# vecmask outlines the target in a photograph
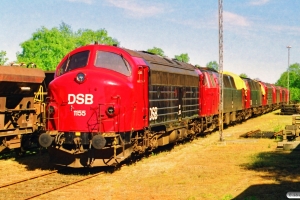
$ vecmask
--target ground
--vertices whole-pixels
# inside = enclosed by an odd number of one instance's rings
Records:
[[[287,151],[277,150],[277,139],[244,138],[240,139],[239,136],[247,132],[259,129],[263,131],[279,131],[286,125],[292,123],[292,116],[279,115],[277,111],[247,121],[223,130],[224,141],[220,142],[218,131],[190,142],[177,145],[169,150],[153,154],[131,165],[124,164],[119,170],[112,173],[106,173],[64,189],[58,190],[52,193],[47,194],[35,199],[103,199],[108,200],[131,199],[164,199],[168,200],[181,199],[187,200],[210,199],[218,199],[222,200],[233,199],[245,199],[249,200],[262,199],[285,199],[288,191],[300,191],[300,163],[298,151]],[[51,170],[48,160],[48,154],[44,154],[15,159],[13,158],[0,160],[0,185],[11,181],[20,179],[40,173]],[[75,172],[74,176],[83,176]]]

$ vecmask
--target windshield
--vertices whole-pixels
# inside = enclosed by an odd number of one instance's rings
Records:
[[[87,64],[89,55],[89,51],[83,51],[78,53],[77,53],[69,57],[60,67],[57,73],[57,76],[59,76],[69,71],[79,68],[85,67]]]
[[[98,51],[97,52],[95,63],[95,66],[98,67],[109,69],[115,71],[124,75],[129,76],[131,75],[131,68],[129,64],[121,55],[110,52]]]

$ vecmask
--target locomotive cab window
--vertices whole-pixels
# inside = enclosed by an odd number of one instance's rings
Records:
[[[203,85],[207,86],[208,84],[207,75],[204,75],[204,80],[203,78],[204,82],[203,80]]]
[[[95,66],[112,70],[122,74],[126,76],[130,76],[131,74],[131,68],[129,64],[125,59],[123,56],[111,52],[97,51],[96,59],[95,62]]]
[[[236,90],[236,87],[233,77],[229,76],[229,78],[228,76],[229,80],[231,83],[232,88],[235,88]]]
[[[85,67],[87,64],[89,55],[89,51],[84,51],[77,53],[69,57],[61,66],[58,70],[57,75],[58,76],[59,76],[69,71],[79,68]]]
[[[214,81],[216,85],[216,87],[219,82],[218,78],[216,78],[220,76],[219,75],[217,72],[212,72]]]
[[[231,86],[228,76],[223,76],[223,81],[225,89],[226,88],[231,88]]]
[[[212,85],[212,87],[216,87],[215,81],[213,76],[214,75],[210,73],[209,75]]]

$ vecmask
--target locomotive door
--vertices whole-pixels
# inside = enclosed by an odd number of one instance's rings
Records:
[[[142,66],[142,65],[138,67],[137,76],[137,83],[135,87],[135,94],[137,95],[135,99],[136,103],[134,107],[134,114],[135,118],[133,119],[135,123],[134,124],[134,128],[137,129],[141,129],[148,126],[148,117],[147,119],[148,113],[148,109],[149,105],[147,99],[148,101],[148,73],[149,69],[148,66]]]

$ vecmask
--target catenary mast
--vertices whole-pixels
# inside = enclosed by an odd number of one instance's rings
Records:
[[[219,129],[220,141],[223,141],[223,0],[219,0],[218,8],[219,12]]]

